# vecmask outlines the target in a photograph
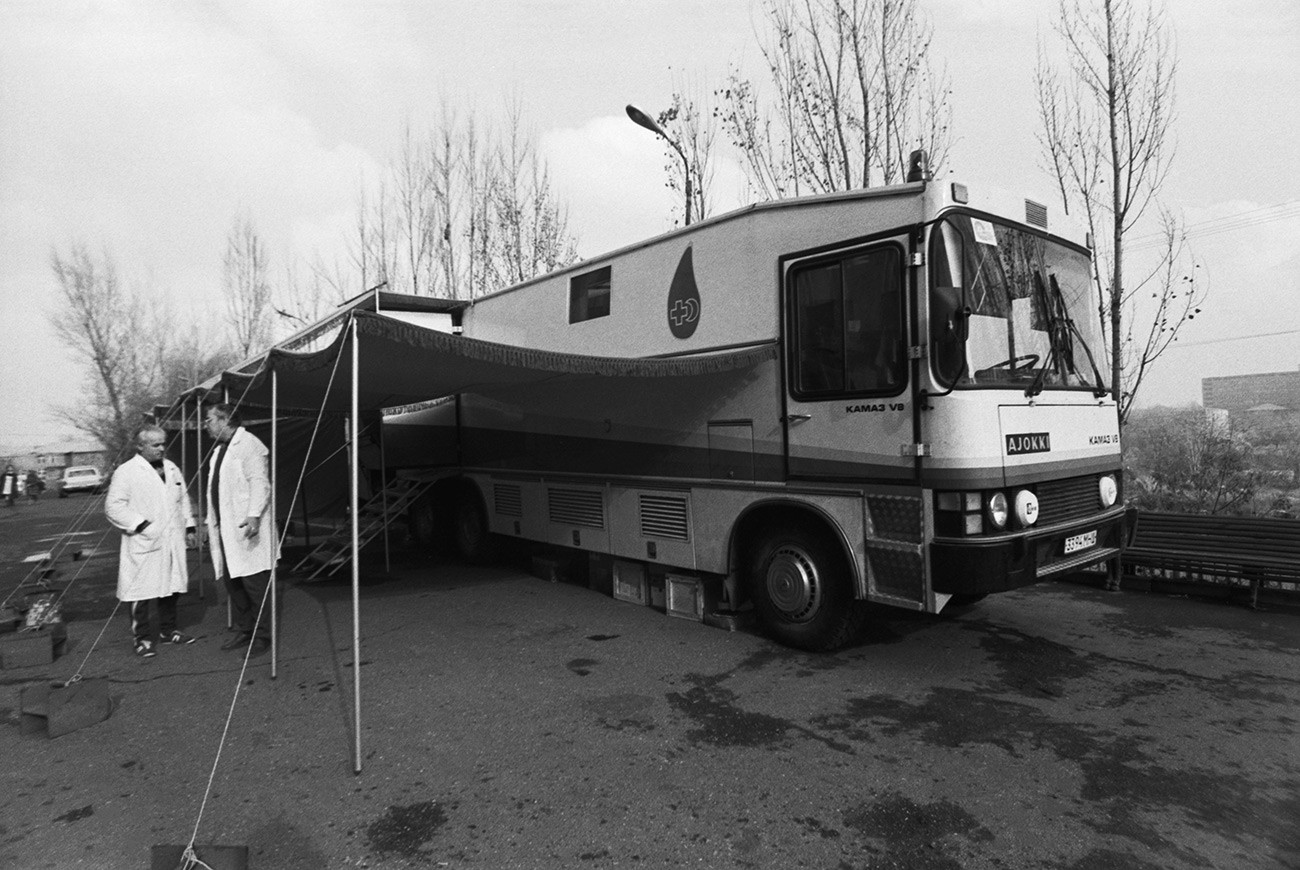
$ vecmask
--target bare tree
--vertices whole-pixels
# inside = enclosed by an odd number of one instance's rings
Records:
[[[1204,271],[1188,249],[1182,221],[1162,207],[1159,214],[1161,229],[1155,239],[1159,252],[1150,270],[1132,280],[1121,301],[1124,333],[1120,345],[1120,388],[1119,413],[1121,422],[1126,422],[1140,386],[1155,363],[1177,340],[1181,327],[1201,313],[1208,290]],[[1107,308],[1098,310],[1105,324]],[[1106,295],[1099,294],[1099,299],[1108,299]]]
[[[1125,421],[1140,384],[1161,352],[1176,339],[1179,327],[1198,312],[1206,287],[1192,275],[1181,275],[1184,235],[1167,213],[1163,219],[1165,246],[1160,265],[1143,280],[1126,283],[1126,239],[1156,198],[1169,170],[1174,152],[1173,133],[1176,59],[1166,17],[1147,0],[1060,0],[1056,31],[1064,47],[1068,72],[1055,69],[1040,51],[1036,78],[1042,127],[1039,140],[1049,168],[1056,176],[1067,211],[1073,203],[1081,207],[1096,246],[1095,274],[1103,332],[1109,337],[1112,392]],[[1147,307],[1156,329],[1154,335],[1124,320],[1133,320],[1138,303],[1154,280],[1156,304]]]
[[[549,173],[538,156],[531,136],[525,134],[519,107],[517,103],[509,106],[505,130],[486,169],[489,185],[484,219],[492,231],[484,250],[485,277],[489,283],[498,287],[521,282],[576,259],[576,249],[568,233],[565,209],[556,202],[551,190]]]
[[[394,198],[404,256],[403,268],[412,294],[429,293],[432,289],[437,229],[435,218],[437,206],[433,181],[436,166],[430,153],[432,142],[417,142],[409,124],[404,129],[401,149],[394,171]]]
[[[687,173],[690,172],[692,209],[695,220],[706,219],[713,210],[712,193],[716,164],[715,156],[720,112],[719,108],[711,104],[709,95],[686,79],[682,77],[674,87],[671,105],[657,116],[656,122],[681,148],[685,156],[685,162],[669,146],[665,151],[665,169],[668,178],[667,187],[680,194],[684,192]]]
[[[775,95],[769,108],[755,84],[734,72],[720,94],[722,126],[743,156],[751,187],[769,199],[890,184],[903,179],[910,150],[922,149],[928,152],[932,168],[945,164],[950,146],[951,110],[946,73],[930,67],[931,26],[920,16],[917,0],[772,0],[764,7],[770,34],[761,48]]]
[[[175,323],[170,335],[170,339],[160,356],[160,375],[155,392],[159,403],[168,403],[184,392],[220,372],[238,364],[243,358],[237,349],[226,343],[214,343],[212,335],[197,322]]]
[[[227,237],[227,244],[223,262],[223,281],[226,293],[227,317],[237,349],[245,356],[269,343],[272,326],[271,288],[268,277],[269,262],[265,247],[248,214],[235,217]]]
[[[1216,514],[1237,514],[1248,512],[1258,485],[1257,475],[1251,466],[1252,447],[1247,439],[1216,423],[1197,405],[1181,408],[1147,408],[1135,415],[1126,433],[1126,462],[1131,470],[1125,480],[1133,482],[1133,502],[1144,509]]]
[[[547,168],[538,155],[532,135],[525,130],[519,108],[509,107],[504,133],[498,137],[473,117],[460,118],[445,108],[441,123],[422,137],[407,126],[398,155],[373,190],[362,193],[350,250],[353,270],[361,272],[362,282],[351,295],[383,281],[393,291],[470,299],[575,261],[576,245],[567,227],[567,215],[554,194]],[[340,286],[338,270],[318,270],[332,286]]]
[[[277,340],[284,338],[301,328],[319,320],[349,297],[344,287],[346,282],[337,263],[326,265],[318,255],[308,267],[306,279],[302,278],[296,264],[292,261],[285,266],[283,282],[274,294],[275,332]]]
[[[83,242],[74,242],[66,254],[53,250],[50,262],[61,293],[61,305],[50,321],[59,338],[89,370],[82,404],[57,410],[68,422],[100,441],[112,456],[124,455],[134,431],[161,396],[162,376],[174,329],[167,308],[130,291],[120,279],[113,256],[106,250],[95,256]]]

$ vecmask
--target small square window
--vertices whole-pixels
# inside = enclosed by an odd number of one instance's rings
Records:
[[[599,269],[573,277],[570,283],[569,323],[576,323],[610,315],[611,267],[606,266]]]

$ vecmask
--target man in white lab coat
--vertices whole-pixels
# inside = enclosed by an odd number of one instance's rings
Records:
[[[231,406],[222,404],[207,408],[205,423],[208,433],[218,444],[210,462],[207,520],[216,575],[222,578],[230,597],[233,618],[238,634],[221,649],[238,649],[251,644],[250,654],[255,655],[269,649],[271,613],[269,604],[262,610],[272,570],[279,556],[278,538],[269,507],[271,486],[269,477],[268,450],[260,440],[241,425],[237,414]]]
[[[194,544],[194,517],[183,476],[177,466],[165,458],[166,434],[159,426],[143,427],[136,435],[137,455],[117,468],[113,474],[104,507],[109,521],[122,531],[117,597],[130,604],[135,653],[144,658],[154,657],[158,643],[185,645],[196,639],[177,630],[177,599],[188,587],[186,549]]]

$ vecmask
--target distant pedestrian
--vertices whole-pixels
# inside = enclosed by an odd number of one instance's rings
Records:
[[[26,493],[30,501],[37,501],[44,489],[44,482],[35,470],[29,470],[26,476]]]
[[[18,485],[19,479],[17,473],[12,464],[6,466],[0,486],[0,495],[3,496],[6,506],[13,507],[18,493]]]
[[[271,489],[267,449],[263,442],[243,427],[236,412],[230,405],[211,406],[204,417],[208,434],[219,444],[211,459],[207,494],[209,509],[207,519],[215,572],[223,581],[230,596],[233,620],[239,633],[221,648],[231,650],[249,646],[253,656],[269,649],[271,614],[262,608],[279,551],[276,529],[269,510]]]
[[[177,630],[178,595],[188,589],[187,548],[194,545],[195,521],[181,470],[165,457],[166,433],[157,426],[146,426],[136,436],[137,455],[117,468],[112,477],[105,505],[106,515],[112,524],[123,531],[119,556],[118,599],[131,605],[132,628],[136,654],[146,659],[155,656],[157,643],[185,645],[196,639]]]

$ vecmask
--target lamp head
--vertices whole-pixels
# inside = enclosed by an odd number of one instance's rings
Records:
[[[628,104],[626,107],[626,113],[633,122],[661,136],[667,138],[665,133],[654,120],[635,106]]]

